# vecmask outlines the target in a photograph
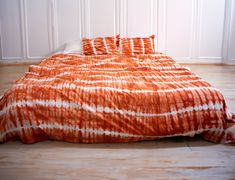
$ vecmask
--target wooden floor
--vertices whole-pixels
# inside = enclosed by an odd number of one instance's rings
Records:
[[[235,179],[235,144],[214,144],[203,140],[199,137],[191,138],[177,137],[179,138],[169,138],[156,141],[147,141],[135,143],[105,144],[76,144],[50,141],[42,142],[30,145],[25,145],[20,142],[12,142],[0,145],[0,179],[97,179],[223,179]],[[194,72],[202,77],[221,90],[231,108],[235,113],[235,66],[205,65],[187,65]],[[16,66],[0,66],[0,96],[10,87],[14,80],[20,77],[28,69],[28,65]]]

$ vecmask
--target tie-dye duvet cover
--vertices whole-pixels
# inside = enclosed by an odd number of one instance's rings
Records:
[[[218,90],[186,68],[181,66],[169,57],[161,54],[128,56],[120,55],[80,56],[65,54],[58,54],[45,59],[38,65],[29,66],[29,71],[8,90],[0,100],[0,142],[5,142],[11,140],[20,140],[24,143],[32,143],[50,139],[71,142],[89,143],[118,142],[127,142],[145,140],[155,140],[161,138],[175,136],[193,136],[200,133],[207,140],[214,142],[230,142],[235,140],[235,130],[234,115],[228,112],[224,97]]]

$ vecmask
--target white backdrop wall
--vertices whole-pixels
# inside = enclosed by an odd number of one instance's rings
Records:
[[[164,52],[174,57],[178,62],[199,63],[235,63],[235,0],[39,0],[0,0],[0,55],[2,60],[39,59],[43,58],[63,48],[66,42],[78,39],[83,37],[112,36],[119,33],[123,36],[146,36],[154,34],[157,36],[156,43],[157,51]]]

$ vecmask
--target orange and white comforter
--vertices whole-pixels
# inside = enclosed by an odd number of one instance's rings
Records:
[[[82,56],[58,54],[45,59],[38,65],[32,65],[22,78],[17,81],[5,94],[0,101],[0,142],[19,139],[24,143],[32,143],[49,139],[71,142],[89,143],[112,142],[126,142],[144,140],[153,140],[165,137],[178,136],[192,136],[199,133],[206,139],[213,142],[230,142],[235,140],[235,130],[234,115],[228,113],[224,98],[218,90],[186,68],[181,66],[169,57],[161,54],[145,55],[138,55],[130,57],[119,55]]]

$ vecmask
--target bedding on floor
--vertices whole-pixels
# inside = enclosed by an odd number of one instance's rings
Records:
[[[12,140],[20,140],[24,143],[33,143],[50,139],[71,142],[89,143],[126,142],[145,140],[155,140],[160,138],[176,136],[193,136],[198,133],[205,139],[212,142],[235,142],[235,116],[229,112],[223,96],[220,91],[186,68],[178,64],[168,56],[158,53],[157,54],[128,56],[122,55],[97,55],[87,56],[68,54],[56,54],[44,60],[38,65],[31,65],[23,77],[16,81],[10,90],[8,90],[0,100],[0,143]]]

